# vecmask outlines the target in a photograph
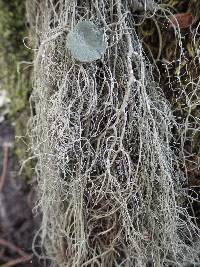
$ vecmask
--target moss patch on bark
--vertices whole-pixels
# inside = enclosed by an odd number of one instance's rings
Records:
[[[0,37],[1,35],[0,44],[0,73],[1,89],[6,90],[11,100],[11,103],[9,107],[9,112],[8,119],[12,121],[15,125],[15,135],[23,137],[23,140],[17,138],[15,144],[15,150],[18,160],[25,160],[28,156],[27,146],[28,140],[26,136],[26,127],[30,112],[28,99],[31,92],[31,66],[30,62],[32,57],[31,52],[24,45],[23,40],[28,34],[25,14],[26,14],[25,0],[12,0],[10,1],[0,0]],[[31,164],[27,164],[23,172],[25,177],[32,177],[32,162]]]

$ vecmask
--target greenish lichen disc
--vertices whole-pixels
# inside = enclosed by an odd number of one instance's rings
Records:
[[[72,56],[77,60],[83,62],[92,62],[101,58],[105,52],[106,50],[106,43],[104,40],[103,34],[92,21],[82,21],[77,24],[73,30],[68,33],[67,38],[67,47],[71,53]]]

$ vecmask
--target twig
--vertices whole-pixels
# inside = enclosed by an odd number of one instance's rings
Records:
[[[0,178],[0,192],[2,192],[4,184],[5,184],[5,182],[8,166],[8,151],[9,147],[6,143],[4,144],[3,145],[3,167],[2,174]]]
[[[0,261],[3,262],[8,262],[12,259],[9,257],[4,255],[0,255]],[[0,266],[2,267],[2,265]]]
[[[12,260],[11,260],[7,263],[2,265],[2,267],[10,267],[15,266],[19,264],[23,264],[26,263],[32,259],[33,255],[31,255],[33,254],[22,257]]]
[[[1,245],[8,248],[13,251],[14,251],[20,255],[20,256],[25,257],[30,256],[26,253],[20,248],[13,244],[8,241],[1,238],[0,239],[0,245]]]

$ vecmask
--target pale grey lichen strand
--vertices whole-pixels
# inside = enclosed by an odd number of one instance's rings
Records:
[[[155,2],[152,0],[129,0],[130,6],[133,12],[140,12],[149,11],[153,12],[156,6]]]

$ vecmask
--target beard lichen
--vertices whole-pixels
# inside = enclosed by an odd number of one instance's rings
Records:
[[[185,266],[189,263],[198,262],[197,243],[199,235],[199,230],[193,218],[179,200],[188,196],[183,185],[187,184],[187,176],[184,172],[185,162],[183,147],[186,140],[185,132],[188,126],[187,121],[179,123],[158,79],[153,77],[162,53],[157,54],[157,59],[151,63],[144,51],[138,32],[137,14],[131,14],[130,1],[113,0],[108,2],[96,1],[71,1],[58,2],[55,6],[52,2],[29,2],[29,18],[39,18],[30,22],[37,30],[40,42],[35,56],[34,71],[34,86],[32,99],[35,103],[36,115],[31,118],[32,151],[37,158],[37,166],[39,198],[38,205],[43,215],[41,228],[37,236],[44,251],[44,257],[50,258],[56,266],[145,266],[149,264],[156,266]],[[89,63],[75,62],[66,48],[66,36],[63,29],[72,28],[85,18],[104,28],[108,41],[108,46],[102,59]],[[158,30],[157,18],[164,17],[168,19],[166,8],[157,4],[153,15],[144,9],[143,19],[152,17]],[[182,42],[180,30],[176,30],[178,46],[182,56]],[[177,80],[181,78],[180,66],[177,66]],[[163,62],[167,77],[169,66]],[[174,131],[180,135],[178,141],[174,135]],[[33,16],[32,10],[39,12]],[[162,34],[159,30],[159,41]]]

